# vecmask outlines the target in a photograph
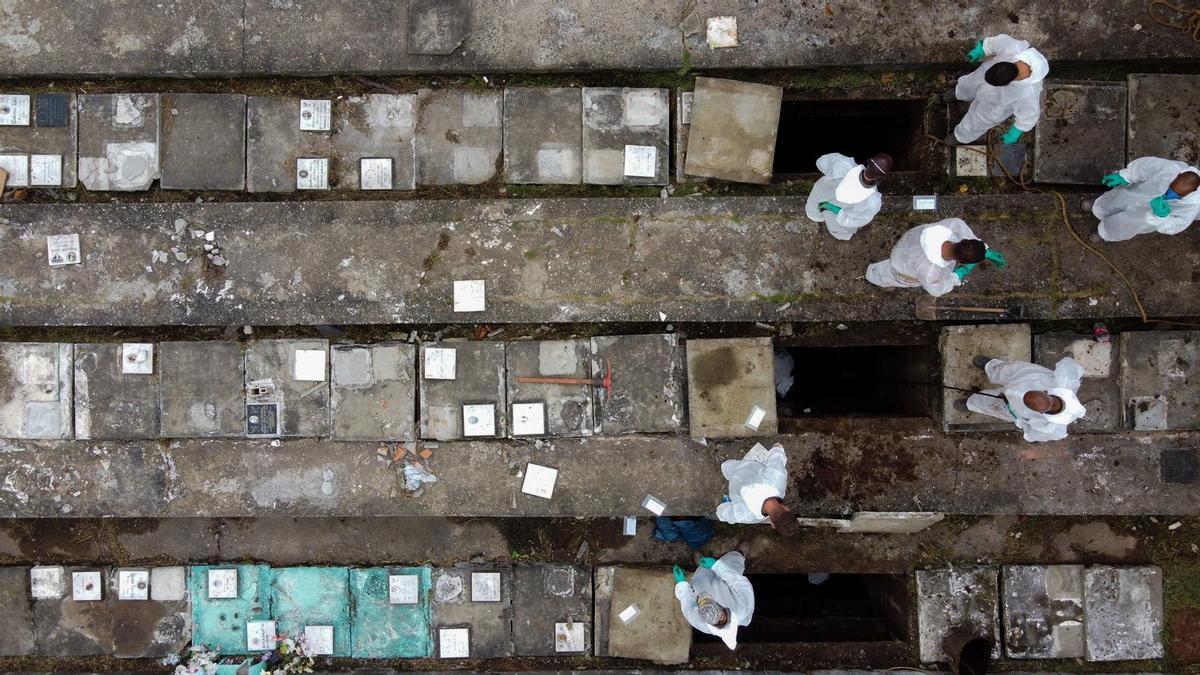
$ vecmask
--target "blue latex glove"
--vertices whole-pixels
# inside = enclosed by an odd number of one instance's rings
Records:
[[[1019,140],[1023,132],[1013,125],[1009,129],[1002,137],[1002,141],[1006,145],[1014,144]]]
[[[1170,213],[1170,207],[1165,197],[1161,195],[1149,201],[1152,212],[1156,217],[1163,218],[1167,217]]]
[[[967,275],[977,267],[977,263],[972,263],[970,264],[964,264],[957,267],[954,271],[954,273],[961,282]]]
[[[991,261],[997,269],[1003,269],[1007,264],[1006,259],[1002,253],[997,250],[989,248],[985,255],[985,259]]]
[[[1109,188],[1113,188],[1129,184],[1129,182],[1116,172],[1105,175],[1102,179],[1102,184]]]
[[[1163,195],[1164,199],[1168,201],[1175,200],[1179,200],[1183,197],[1173,189],[1168,187],[1167,191]]]
[[[829,201],[824,201],[819,204],[819,210],[829,211],[835,214],[839,214],[842,209],[838,206]]]
[[[674,565],[673,572],[676,583],[684,582],[686,578],[683,570],[678,565]]]
[[[722,503],[729,503],[732,501],[731,500],[728,495],[723,495],[722,499]]]
[[[967,57],[968,62],[973,63],[977,63],[981,61],[985,58],[986,54],[984,50],[983,40],[979,40],[968,54]]]
[[[707,569],[711,569],[716,563],[716,559],[709,557],[702,557],[699,562],[700,566]]]

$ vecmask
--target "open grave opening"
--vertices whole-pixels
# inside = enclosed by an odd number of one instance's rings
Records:
[[[777,409],[780,420],[820,416],[929,417],[932,411],[933,389],[930,378],[935,361],[934,350],[929,346],[904,346],[802,347],[783,347],[786,357],[777,352],[776,365],[777,384],[788,357],[793,361],[791,386],[780,396],[777,385]]]
[[[925,101],[921,99],[820,100],[788,99],[786,94],[782,104],[773,169],[776,176],[817,172],[816,160],[824,154],[835,152],[851,156],[861,162],[876,153],[884,152],[894,157],[893,171],[913,171],[920,168],[919,142],[925,128],[924,119]]]

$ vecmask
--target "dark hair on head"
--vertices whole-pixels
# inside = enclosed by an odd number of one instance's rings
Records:
[[[985,74],[985,80],[989,85],[996,86],[1004,86],[1010,83],[1016,79],[1019,73],[1018,69],[1015,63],[1009,62],[998,62],[989,68]]]
[[[786,537],[792,537],[798,535],[801,529],[796,516],[789,511],[784,511],[770,519],[779,535]]]
[[[955,243],[953,246],[953,253],[956,261],[965,264],[973,264],[982,262],[985,259],[987,248],[983,241],[972,239],[967,239]]]

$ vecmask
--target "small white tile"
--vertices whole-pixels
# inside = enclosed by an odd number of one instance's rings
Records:
[[[454,282],[454,298],[453,303],[455,312],[485,312],[486,304],[485,280],[463,280]]]
[[[745,423],[746,427],[752,430],[757,430],[760,426],[766,414],[766,410],[756,404],[750,412]]]
[[[0,154],[0,169],[4,169],[8,174],[8,178],[6,184],[6,188],[21,187],[25,187],[29,185],[29,155],[25,154]]]
[[[530,463],[527,466],[522,487],[523,493],[548,499],[552,497],[557,478],[558,469]]]
[[[208,591],[208,599],[232,599],[238,597],[238,571],[234,569],[211,569],[207,571]]]
[[[309,649],[309,654],[316,656],[329,656],[333,654],[334,650],[334,643],[333,626],[329,625],[306,625],[304,629],[304,637]]]
[[[30,118],[31,96],[26,94],[9,94],[0,96],[0,126],[29,126]]]
[[[456,349],[452,348],[424,347],[422,374],[425,379],[444,380],[454,380],[456,376]]]
[[[153,361],[154,345],[149,343],[122,343],[122,374],[153,374]]]
[[[29,186],[57,187],[62,185],[62,156],[57,154],[32,154],[29,161]]]
[[[296,166],[296,182],[298,190],[329,190],[328,176],[329,158],[298,158]]]
[[[488,437],[495,436],[495,406],[491,404],[472,404],[463,406],[463,434],[467,437]]]
[[[982,145],[957,145],[955,149],[956,176],[963,177],[983,177],[988,176],[987,147]]]
[[[36,566],[30,569],[31,595],[34,599],[61,599],[65,592],[65,569],[60,566]]]
[[[439,658],[466,658],[470,657],[469,640],[469,628],[440,628],[439,633]]]
[[[153,568],[150,573],[150,599],[161,602],[177,602],[185,600],[187,596],[187,568],[180,566]]]
[[[937,195],[914,195],[912,199],[912,209],[920,211],[932,211],[937,209]]]
[[[47,236],[47,257],[49,266],[56,267],[81,263],[81,253],[79,235],[74,233],[73,234],[53,235]]]
[[[148,570],[118,570],[118,600],[149,600],[150,574]]]
[[[389,604],[418,604],[419,598],[420,576],[407,574],[390,574],[389,579]]]
[[[323,382],[326,378],[326,350],[297,349],[295,353],[294,380],[301,381]]]
[[[657,150],[656,146],[626,145],[624,149],[624,175],[628,177],[639,177],[654,178],[657,174]]]
[[[97,571],[72,572],[72,598],[76,601],[100,601],[102,598],[102,585],[101,572]]]
[[[276,623],[272,620],[260,620],[256,621],[248,621],[246,625],[247,635],[247,649],[253,652],[272,651],[276,645]]]
[[[706,27],[706,37],[708,45],[712,48],[729,48],[738,46],[737,25],[737,18],[732,16],[708,17]]]
[[[514,436],[530,436],[543,435],[545,431],[545,404],[541,402],[533,403],[514,403],[512,407],[513,429]]]
[[[299,127],[301,131],[331,131],[332,101],[323,99],[302,99],[300,103],[299,120]]]
[[[561,653],[576,653],[585,651],[586,647],[585,635],[586,623],[574,622],[576,623],[555,623],[555,651]]]
[[[476,602],[499,602],[501,598],[501,576],[499,572],[472,572],[471,577],[471,601]]]
[[[642,502],[642,506],[657,516],[661,516],[665,512],[666,504],[652,495],[647,495]]]
[[[623,520],[623,534],[627,536],[636,536],[637,519],[633,516],[626,516]]]
[[[640,614],[640,609],[635,604],[631,604],[620,612],[618,616],[622,623],[627,624]]]
[[[393,158],[361,158],[359,174],[361,190],[389,190],[393,188]]]

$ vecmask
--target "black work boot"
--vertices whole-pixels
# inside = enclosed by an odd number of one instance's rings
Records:
[[[966,398],[962,398],[957,400],[953,402],[953,406],[955,410],[966,413],[966,412],[970,412],[968,407]]]
[[[988,363],[994,359],[991,357],[980,355],[974,358],[972,362],[975,366],[981,369],[984,369]]]

